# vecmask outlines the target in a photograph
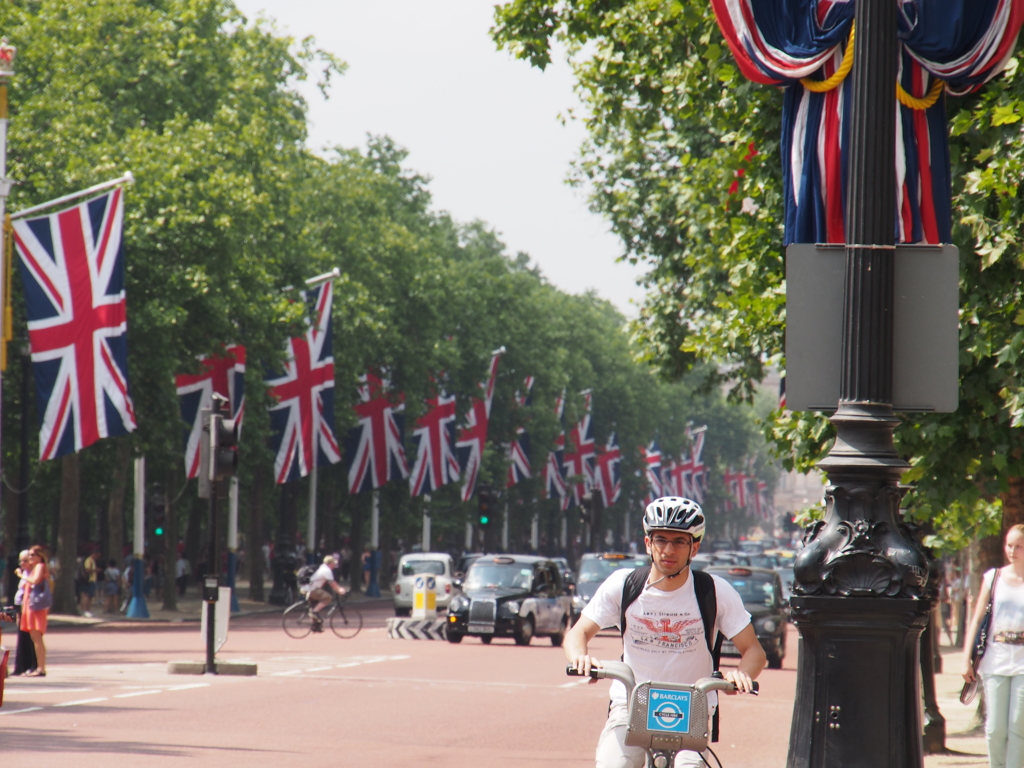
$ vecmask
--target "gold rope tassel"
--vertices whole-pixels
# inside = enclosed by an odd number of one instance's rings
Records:
[[[825,80],[815,80],[808,78],[801,78],[800,83],[806,90],[816,93],[825,93],[835,89],[845,80],[852,68],[855,36],[855,24],[852,22],[849,38],[839,67],[833,75]],[[936,78],[925,97],[921,98],[915,97],[910,94],[897,82],[896,87],[896,94],[899,102],[910,109],[919,110],[926,110],[935,104],[941,95],[945,85],[943,81]]]
[[[832,90],[840,85],[852,69],[855,34],[855,23],[852,23],[848,42],[840,66],[832,76],[823,81],[802,78],[800,82],[807,90],[817,93],[824,93]]]

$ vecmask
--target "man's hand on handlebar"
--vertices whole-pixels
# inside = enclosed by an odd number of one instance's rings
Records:
[[[754,691],[754,683],[751,677],[744,672],[738,669],[722,670],[722,676],[731,682],[736,686],[735,690],[725,692],[728,695],[735,695],[738,693],[750,693]]]
[[[598,682],[596,678],[590,678],[592,668],[601,666],[600,661],[594,657],[586,654],[572,657],[569,661],[569,666],[575,669],[577,675],[588,677],[591,684]]]

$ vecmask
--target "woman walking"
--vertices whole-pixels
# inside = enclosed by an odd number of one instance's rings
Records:
[[[36,669],[26,672],[25,677],[44,677],[46,673],[46,651],[42,636],[46,633],[49,608],[52,603],[52,596],[49,585],[49,570],[45,552],[41,546],[30,547],[27,567],[23,569],[19,568],[15,573],[26,582],[22,606],[21,629],[29,633],[36,655],[37,664]]]
[[[1013,525],[1006,534],[1005,553],[1008,565],[985,572],[967,638],[975,638],[992,596],[992,609],[987,646],[978,669],[985,696],[986,712],[986,733],[990,768],[1024,768],[1024,525]],[[971,662],[970,640],[965,651],[963,677],[969,683],[976,677]]]

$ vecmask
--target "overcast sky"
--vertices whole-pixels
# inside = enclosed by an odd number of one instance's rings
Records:
[[[310,147],[315,150],[331,145],[364,147],[367,134],[386,134],[409,151],[408,166],[429,177],[435,209],[446,210],[458,221],[484,220],[499,233],[511,252],[528,252],[553,284],[575,294],[593,288],[632,317],[644,292],[634,283],[641,271],[617,260],[623,249],[600,216],[589,212],[583,191],[573,190],[564,181],[584,136],[583,126],[570,120],[564,126],[558,117],[577,105],[568,67],[559,59],[543,73],[497,49],[487,33],[494,20],[492,0],[389,0],[385,3],[362,0],[234,0],[241,11],[252,19],[261,13],[275,20],[280,31],[299,39],[313,34],[319,47],[336,54],[350,66],[344,76],[333,81],[329,100],[324,101],[312,81],[301,85],[310,107]]]

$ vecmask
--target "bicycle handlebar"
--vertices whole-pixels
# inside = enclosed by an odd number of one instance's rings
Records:
[[[612,679],[623,683],[626,688],[627,698],[636,684],[632,669],[626,664],[619,661],[601,661],[602,667],[591,667],[590,678],[595,679]],[[713,690],[730,691],[736,690],[735,684],[728,680],[721,678],[710,677],[701,679],[693,683],[695,687],[706,693]],[[568,676],[583,676],[570,664],[565,671]],[[753,680],[751,693],[756,696],[759,691],[759,684]]]

